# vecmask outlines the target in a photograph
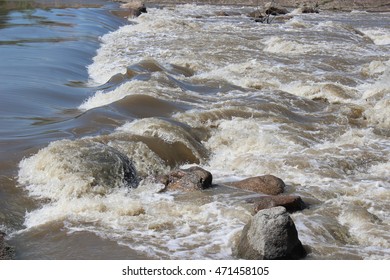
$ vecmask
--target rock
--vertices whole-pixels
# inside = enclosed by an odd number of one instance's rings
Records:
[[[302,8],[301,12],[304,13],[319,13],[319,10],[317,8],[311,7],[302,7]]]
[[[230,15],[226,12],[224,11],[223,11],[219,11],[214,14],[217,16],[225,17]]]
[[[78,170],[90,175],[94,179],[91,183],[91,186],[110,186],[114,187],[123,185],[124,184],[129,187],[136,188],[140,182],[135,168],[131,160],[126,155],[107,145],[98,143],[91,143],[87,145],[78,147],[78,153],[77,158],[68,160],[80,161],[76,168],[82,168],[85,170]]]
[[[5,234],[6,233],[0,232],[0,260],[10,260],[14,258],[14,249],[6,244],[4,240]]]
[[[123,8],[127,9],[127,15],[131,17],[137,17],[141,15],[143,13],[147,13],[147,10],[145,4],[141,1],[133,0],[135,1],[131,1],[120,6]]]
[[[289,13],[289,12],[286,8],[282,8],[273,6],[268,7],[265,11],[265,13],[268,15],[275,15],[273,16],[280,15],[284,15]]]
[[[209,172],[199,167],[195,166],[187,169],[180,169],[174,170],[168,174],[161,176],[157,179],[160,183],[164,184],[166,188],[163,190],[179,190],[177,189],[190,191],[197,190],[202,190],[211,187],[212,183],[212,174]]]
[[[275,207],[281,206],[285,207],[288,212],[293,212],[302,210],[306,208],[306,204],[303,201],[300,196],[292,195],[281,195],[277,196],[264,196],[257,199],[256,200],[254,205],[253,214],[255,214],[261,210],[270,208]]]
[[[306,252],[302,245],[301,241],[299,240],[297,231],[294,223],[284,207],[274,207],[276,208],[267,209],[259,211],[244,228],[237,246],[237,248],[233,248],[233,253],[236,257],[244,259],[255,260],[295,259],[300,259],[306,256]]]
[[[139,180],[136,170],[132,162],[127,156],[116,149],[107,145],[100,143],[91,141],[88,139],[80,139],[75,141],[67,140],[62,140],[54,142],[40,151],[34,156],[36,164],[34,169],[39,172],[51,173],[51,175],[47,180],[61,181],[65,182],[67,177],[76,174],[85,185],[91,189],[97,186],[107,189],[124,186],[135,188],[138,186]]]
[[[277,195],[284,192],[285,184],[281,179],[272,175],[262,175],[264,176],[251,177],[240,181],[234,182],[225,183],[226,185],[255,192],[267,194],[272,195]]]
[[[248,16],[248,17],[255,18],[263,18],[265,16],[260,10],[256,9],[255,11],[249,13]]]

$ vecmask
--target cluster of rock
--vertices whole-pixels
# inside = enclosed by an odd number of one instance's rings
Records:
[[[319,0],[315,1],[305,0],[280,0],[276,1],[264,0],[194,0],[144,0],[148,4],[165,4],[169,5],[178,4],[184,4],[188,3],[191,4],[195,3],[200,4],[224,5],[255,6],[253,7],[264,6],[276,2],[279,6],[294,9],[299,8],[310,9],[314,8],[314,9],[343,11],[360,10],[379,12],[390,12],[390,4],[388,0],[356,0],[352,1],[340,0]],[[138,0],[116,0],[114,1],[129,2],[140,1]]]
[[[8,260],[13,259],[13,256],[14,252],[12,247],[8,246],[5,242],[4,238],[6,233],[0,232],[0,260]]]
[[[257,22],[267,23],[271,23],[275,18],[285,19],[289,19],[293,17],[291,12],[286,8],[285,7],[272,5],[271,3],[267,3],[261,8],[256,8],[256,10],[250,13],[249,14],[248,16]],[[319,13],[319,10],[318,5],[312,5],[306,6],[308,5],[303,5],[295,10],[295,13]]]
[[[306,252],[299,239],[298,234],[293,221],[289,215],[289,212],[304,210],[306,206],[301,197],[294,195],[282,195],[285,189],[285,183],[279,178],[272,175],[264,175],[249,178],[239,181],[222,184],[227,186],[263,194],[264,195],[254,201],[253,216],[242,232],[237,246],[233,250],[234,257],[245,259],[300,259],[306,256]],[[176,169],[167,174],[158,176],[155,180],[164,185],[163,191],[190,191],[203,190],[208,188],[217,186],[212,184],[212,174],[206,170],[196,166],[186,169]]]

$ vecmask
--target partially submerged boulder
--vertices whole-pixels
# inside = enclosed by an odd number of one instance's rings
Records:
[[[240,181],[232,182],[225,183],[226,185],[246,190],[270,195],[277,195],[283,193],[285,188],[285,183],[279,178],[272,175],[262,175],[264,176],[251,177]]]
[[[274,207],[276,208],[267,209],[259,211],[249,222],[244,228],[237,246],[237,248],[233,248],[233,253],[236,257],[244,259],[255,260],[295,259],[300,259],[306,256],[306,252],[301,242],[298,237],[298,233],[294,223],[284,207]]]
[[[306,205],[300,196],[294,195],[280,195],[276,196],[264,196],[256,199],[255,203],[254,204],[253,214],[255,214],[261,210],[276,207],[281,206],[285,207],[288,212],[293,212],[302,210],[306,208]]]
[[[211,187],[212,183],[212,174],[206,170],[198,166],[194,166],[187,169],[178,169],[174,170],[168,174],[158,177],[157,180],[161,183],[165,185],[165,190],[187,190],[185,191],[202,190]]]
[[[113,188],[124,187],[136,188],[140,181],[133,163],[127,156],[116,149],[108,145],[92,141],[88,138],[71,141],[72,140],[61,140],[53,142],[48,146],[44,148],[34,155],[21,161],[18,181],[24,185],[35,185],[43,190],[47,198],[56,200],[63,196],[58,192],[54,191],[55,189],[69,196],[79,197],[87,193],[93,193],[102,195],[107,193]],[[46,191],[49,189],[54,189],[51,191]]]

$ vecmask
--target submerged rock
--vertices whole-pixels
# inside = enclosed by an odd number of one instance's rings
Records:
[[[90,139],[81,139],[76,141],[66,140],[62,140],[51,143],[48,147],[44,148],[34,155],[21,161],[18,180],[20,184],[30,186],[34,185],[33,191],[38,192],[40,196],[55,200],[59,199],[65,195],[79,197],[87,193],[104,194],[117,187],[129,187],[134,188],[138,186],[139,180],[136,170],[131,160],[124,154],[114,148],[104,144],[91,141]]]
[[[285,207],[287,211],[292,212],[298,211],[302,210],[306,208],[306,205],[300,196],[292,195],[280,195],[278,196],[264,196],[257,199],[256,200],[254,206],[253,213],[255,214],[261,210],[276,207],[281,206]]]
[[[165,185],[165,190],[185,190],[189,191],[196,190],[202,190],[211,187],[212,183],[212,174],[206,170],[197,166],[186,169],[178,169],[174,170],[168,174],[158,177],[157,180],[161,183]]]
[[[92,186],[98,185],[107,186],[117,186],[123,183],[128,186],[134,188],[138,187],[139,181],[135,168],[132,162],[128,157],[117,150],[107,145],[101,144],[94,144],[79,150],[85,152],[82,156],[83,163],[82,166],[91,172],[94,179]]]
[[[302,245],[301,241],[299,240],[297,231],[294,223],[284,207],[274,207],[276,208],[267,209],[259,211],[249,222],[244,228],[237,246],[237,248],[233,248],[233,253],[236,257],[244,259],[257,260],[291,259],[300,259],[306,256],[306,252]]]
[[[252,177],[239,181],[235,182],[231,182],[225,183],[226,185],[250,191],[272,195],[276,195],[280,194],[284,192],[285,184],[281,179],[272,175],[264,175],[262,176]]]
[[[0,260],[10,260],[14,258],[14,249],[6,244],[4,240],[5,234],[6,233],[0,232]]]

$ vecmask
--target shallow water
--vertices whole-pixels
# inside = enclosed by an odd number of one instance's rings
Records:
[[[276,19],[270,24],[256,23],[245,15],[249,9],[237,7],[183,5],[178,7],[149,8],[148,13],[127,22],[117,19],[104,8],[61,9],[8,11],[1,29],[1,75],[5,77],[1,108],[1,180],[0,198],[3,204],[0,221],[16,249],[18,258],[69,259],[208,259],[230,259],[232,248],[243,226],[250,219],[251,204],[246,201],[259,195],[221,186],[202,192],[181,193],[177,192],[160,193],[161,186],[152,182],[148,177],[166,172],[175,167],[197,164],[212,172],[216,183],[265,174],[275,174],[287,183],[287,193],[299,194],[311,207],[292,216],[302,242],[309,250],[308,259],[390,259],[389,211],[390,105],[389,101],[390,43],[389,14],[349,13],[294,14],[293,18]],[[122,154],[132,160],[141,182],[139,188],[131,190],[123,184],[126,174],[122,172]],[[222,9],[232,16],[222,17],[215,15]]]

